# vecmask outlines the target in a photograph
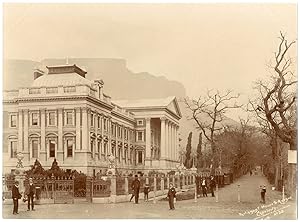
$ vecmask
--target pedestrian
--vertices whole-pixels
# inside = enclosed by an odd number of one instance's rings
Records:
[[[175,200],[176,202],[176,191],[172,183],[170,183],[170,186],[167,197],[168,197],[169,204],[170,210],[175,210],[174,203]]]
[[[27,194],[28,207],[27,211],[30,211],[30,204],[31,206],[32,211],[34,211],[34,199],[36,191],[35,184],[34,186],[32,178],[29,178],[29,184],[26,188],[25,193],[26,196]]]
[[[15,181],[15,183],[13,187],[12,186],[12,191],[13,207],[13,214],[18,214],[18,200],[21,199],[22,196],[19,191],[19,182],[17,181]]]
[[[144,201],[148,201],[148,195],[150,191],[150,188],[148,184],[147,183],[144,187]]]
[[[264,185],[265,186],[260,186],[261,190],[261,203],[265,204],[265,198],[266,190],[266,186]]]
[[[137,175],[135,175],[135,180],[133,181],[131,186],[134,192],[133,191],[135,199],[135,204],[138,204],[139,195],[140,183],[140,182]]]
[[[215,180],[213,176],[211,176],[210,181],[210,187],[212,195],[212,197],[216,196],[214,194],[214,190],[216,186],[216,184]]]
[[[203,194],[203,198],[204,197],[206,196],[207,198],[207,183],[205,178],[204,177],[201,183],[201,186]]]

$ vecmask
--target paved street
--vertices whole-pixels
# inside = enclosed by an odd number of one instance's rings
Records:
[[[155,205],[153,201],[147,202],[142,201],[137,206],[131,202],[114,204],[92,204],[82,203],[59,205],[61,204],[41,205],[36,206],[36,211],[27,212],[25,204],[20,206],[19,215],[11,215],[12,205],[3,205],[3,217],[6,218],[154,218],[202,219],[227,219],[231,218],[238,219],[296,219],[296,204],[291,200],[287,200],[287,203],[283,203],[273,202],[282,199],[280,191],[272,191],[270,186],[265,178],[260,175],[249,176],[245,175],[234,183],[219,190],[219,202],[216,204],[216,199],[210,196],[206,198],[201,197],[197,199],[196,203],[192,200],[178,201],[175,206],[176,211],[170,211],[168,205],[168,201],[157,201]],[[267,185],[266,201],[265,205],[260,204],[260,185]],[[238,204],[237,185],[240,184],[241,202]]]

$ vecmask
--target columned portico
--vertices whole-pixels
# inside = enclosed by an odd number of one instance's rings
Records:
[[[151,118],[146,118],[146,140],[145,157],[145,164],[146,166],[150,166],[152,165],[151,162],[152,161],[151,158]]]

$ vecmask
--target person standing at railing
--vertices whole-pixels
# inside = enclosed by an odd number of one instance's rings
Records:
[[[13,207],[13,214],[18,214],[18,200],[21,199],[22,196],[20,192],[19,191],[19,182],[17,181],[15,181],[15,185],[12,187],[12,191]]]
[[[25,195],[27,195],[28,201],[27,199],[28,203],[28,207],[27,211],[30,211],[30,204],[31,206],[32,211],[34,211],[34,199],[36,191],[35,184],[34,186],[32,178],[29,178],[29,182],[28,186],[27,186],[25,191]]]
[[[170,183],[170,189],[169,189],[167,197],[168,197],[169,204],[170,210],[175,210],[174,203],[175,201],[176,203],[176,191],[172,183]]]

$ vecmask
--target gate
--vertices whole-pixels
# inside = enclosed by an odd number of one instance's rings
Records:
[[[55,188],[54,203],[57,204],[61,204],[74,203],[74,181],[71,177],[69,178],[62,178],[64,179],[58,178],[58,179],[54,181],[54,190]]]

